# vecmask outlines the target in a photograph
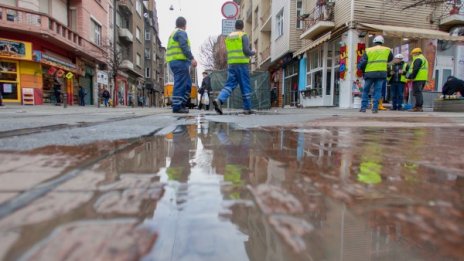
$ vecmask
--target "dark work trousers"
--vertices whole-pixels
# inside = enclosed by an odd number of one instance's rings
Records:
[[[402,109],[403,97],[404,83],[402,82],[393,82],[391,85],[391,91],[392,109],[395,110],[400,110]]]
[[[414,81],[413,84],[413,94],[415,98],[415,107],[420,108],[422,108],[423,104],[423,96],[422,92],[426,82],[424,81]]]

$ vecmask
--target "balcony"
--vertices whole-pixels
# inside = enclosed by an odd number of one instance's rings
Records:
[[[444,7],[442,19],[440,21],[440,26],[452,27],[453,26],[460,25],[464,25],[464,7],[460,7],[455,5],[444,6]]]
[[[33,35],[41,38],[52,43],[75,52],[75,53],[90,59],[96,59],[102,62],[105,62],[106,52],[99,46],[83,38],[76,32],[72,30],[52,17],[45,14],[21,8],[7,6],[0,4],[0,31],[7,30],[20,34]]]
[[[131,8],[133,5],[131,0],[118,0],[118,5],[121,11],[125,12],[127,14],[132,14],[132,8]]]
[[[304,28],[303,26],[304,32],[300,35],[300,39],[305,39],[314,40],[320,35],[334,28],[335,24],[333,20],[334,18],[334,2],[328,2],[317,6],[308,14],[301,15],[303,16],[298,19],[303,20]]]
[[[260,18],[261,22],[261,32],[271,32],[271,6],[270,6],[264,10]]]
[[[123,40],[127,42],[133,43],[133,36],[129,29],[125,28],[119,28],[118,31],[119,37]]]
[[[120,63],[119,68],[121,69],[134,70],[134,64],[130,61],[126,59],[127,60],[124,60]]]

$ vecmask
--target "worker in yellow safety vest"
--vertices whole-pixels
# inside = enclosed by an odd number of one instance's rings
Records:
[[[412,58],[412,63],[408,73],[407,78],[413,80],[413,95],[415,98],[415,105],[412,111],[418,112],[422,112],[423,100],[423,96],[422,92],[424,87],[428,80],[428,61],[422,53],[421,48],[416,48],[411,51]]]
[[[176,28],[169,37],[166,53],[166,60],[169,64],[169,66],[173,73],[174,77],[174,83],[172,99],[172,107],[173,113],[188,113],[187,104],[189,101],[192,83],[190,76],[190,65],[196,68],[197,63],[192,54],[188,37],[186,31],[186,20],[183,16],[176,19]]]
[[[404,62],[404,56],[401,54],[397,54],[394,58],[393,63],[389,67],[388,73],[389,77],[391,99],[392,101],[392,106],[391,110],[397,110],[402,111],[403,97],[404,87],[407,81],[406,76],[409,69],[408,63]]]
[[[222,105],[229,97],[239,84],[242,95],[244,114],[253,114],[251,102],[252,89],[250,83],[249,67],[250,61],[250,57],[255,55],[257,53],[250,48],[250,43],[248,35],[244,32],[243,33],[244,24],[242,20],[236,20],[235,27],[235,31],[231,33],[226,37],[225,42],[227,52],[228,72],[227,81],[224,87],[219,94],[217,98],[212,101],[216,112],[219,114],[223,114]]]
[[[383,36],[379,35],[373,39],[374,46],[366,49],[366,50],[358,65],[358,69],[362,70],[365,83],[363,90],[360,112],[366,112],[370,90],[373,85],[374,87],[372,113],[377,113],[379,109],[379,101],[382,96],[382,86],[386,83],[387,77],[387,71],[388,63],[393,60],[393,55],[390,48],[383,46],[384,42]]]

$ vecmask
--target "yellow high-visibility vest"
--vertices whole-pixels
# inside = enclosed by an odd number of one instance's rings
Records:
[[[390,48],[379,45],[373,47],[369,48],[366,49],[367,61],[368,59],[367,64],[365,70],[365,72],[387,72],[388,60],[389,56],[391,52]]]
[[[184,53],[183,53],[179,43],[175,40],[174,39],[174,35],[181,29],[177,29],[170,35],[167,47],[166,56],[166,61],[169,62],[175,60],[187,60],[187,58]],[[188,45],[190,48],[190,42],[191,41],[187,40]]]
[[[227,51],[227,58],[228,64],[247,64],[250,62],[250,58],[245,55],[243,51],[242,37],[247,34],[243,32],[231,32],[233,33],[229,34],[225,40],[226,47]]]

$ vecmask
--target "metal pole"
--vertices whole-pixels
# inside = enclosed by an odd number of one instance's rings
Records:
[[[112,66],[113,72],[113,95],[112,93],[113,101],[113,107],[116,107],[116,102],[117,76],[118,67],[117,60],[117,47],[116,49],[117,43],[116,45],[117,39],[116,25],[117,5],[117,0],[113,0],[113,62]]]

